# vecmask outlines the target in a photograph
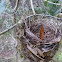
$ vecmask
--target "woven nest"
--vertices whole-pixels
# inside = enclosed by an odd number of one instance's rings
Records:
[[[20,37],[22,38],[22,42],[21,42],[23,45],[23,49],[22,47],[23,54],[25,57],[26,58],[30,58],[28,59],[32,62],[41,62],[39,61],[48,62],[50,59],[51,61],[51,59],[54,55],[56,51],[58,48],[58,44],[61,38],[60,36],[60,32],[61,32],[58,26],[57,25],[58,23],[56,18],[48,16],[35,15],[33,16],[27,17],[24,21],[24,36]],[[44,29],[44,36],[42,40],[40,37],[40,32],[42,25]]]

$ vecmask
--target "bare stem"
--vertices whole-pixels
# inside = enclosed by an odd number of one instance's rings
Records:
[[[34,5],[33,7],[33,2],[34,1],[30,0],[31,4],[31,7],[34,14],[35,14]]]
[[[19,1],[20,0],[16,0],[16,4],[13,10],[16,11],[18,7]]]
[[[44,0],[44,2],[48,2],[48,3],[56,5],[60,5],[61,7],[62,4],[50,2],[51,1]]]
[[[19,24],[22,24],[22,20],[20,20],[20,21],[7,29],[1,32],[0,31],[0,35],[1,35],[7,32],[15,27]]]

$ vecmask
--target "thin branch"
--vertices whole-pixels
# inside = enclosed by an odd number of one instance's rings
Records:
[[[1,32],[0,31],[0,35],[1,35],[7,32],[17,26],[17,25],[22,23],[22,20],[20,20],[20,21],[7,29]]]
[[[14,25],[16,22],[16,13],[15,13],[17,10],[19,2],[19,0],[16,0],[16,4],[13,10],[14,12],[13,11],[14,19]]]
[[[51,1],[44,0],[44,2],[47,2],[51,4],[57,5],[61,6],[62,4],[50,2]]]
[[[32,17],[36,15],[37,16],[42,16],[49,17],[56,18],[62,21],[62,18],[57,18],[59,17],[49,15],[37,14],[32,14],[34,15],[27,16],[24,20],[28,18]]]
[[[38,42],[44,42],[42,40],[32,33],[29,29],[25,29],[25,31],[28,37],[29,36],[33,41]]]
[[[46,15],[36,14],[34,15],[35,14],[28,16],[24,19],[24,20],[30,17],[32,17],[36,15],[36,16],[43,16],[48,17],[57,18],[57,19],[62,21],[62,18],[54,17],[56,16]],[[20,21],[9,28],[1,32],[0,31],[0,35],[1,35],[7,32],[12,29],[19,24],[23,23],[22,22],[22,20],[20,20]]]
[[[13,10],[14,11],[16,11],[18,7],[19,1],[20,0],[16,0],[16,4]]]
[[[0,35],[1,35],[7,32],[16,26],[18,24],[14,24],[14,25],[7,29],[1,32],[0,31]]]
[[[34,1],[30,0],[31,4],[31,7],[34,14],[35,14],[34,5],[33,7],[33,2]]]

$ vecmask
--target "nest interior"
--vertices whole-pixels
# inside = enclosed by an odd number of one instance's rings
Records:
[[[44,27],[44,35],[49,32],[49,34],[47,34],[44,38],[43,40],[42,38],[43,42],[49,43],[47,42],[51,42],[51,40],[52,40],[56,37],[55,32],[56,31],[52,30],[47,26],[45,25],[47,24],[43,25],[42,23],[41,19],[40,21],[36,20],[37,21],[31,21],[30,31],[39,38],[40,38],[40,30],[42,26]],[[34,42],[32,39],[31,42]]]
[[[56,52],[58,48],[58,45],[60,40],[57,39],[59,38],[60,39],[59,35],[60,31],[58,29],[56,25],[55,26],[53,22],[53,26],[50,22],[49,24],[50,17],[41,17],[35,16],[30,18],[29,16],[25,21],[24,19],[25,23],[24,21],[25,24],[24,29],[24,36],[21,37],[22,41],[21,43],[23,44],[22,51],[24,53],[21,53],[25,56],[24,57],[29,59],[30,61],[31,62],[40,62],[41,59],[43,62],[49,62],[49,59],[50,61]],[[44,38],[42,39],[40,39],[40,32],[42,25],[44,29]],[[36,39],[37,38],[39,39]]]
[[[29,18],[26,21],[27,26],[24,26],[27,27],[30,32],[29,33],[32,32],[35,36],[37,36],[38,38],[40,38],[40,31],[42,26],[43,26],[44,29],[44,35],[45,35],[41,42],[43,42],[43,43],[49,43],[50,44],[51,43],[52,44],[52,43],[55,43],[55,41],[53,40],[54,39],[58,38],[59,37],[59,33],[60,33],[59,29],[56,26],[52,25],[53,23],[50,23],[50,25],[49,24],[46,24],[49,23],[49,22],[46,23],[46,22],[44,23],[45,20],[47,19],[39,19],[39,20],[38,19],[35,19],[36,17],[35,17],[34,20],[31,21]],[[28,34],[26,33],[25,37],[26,36],[26,38],[28,38],[30,40],[30,42],[33,42],[34,43],[35,41],[39,41],[33,38],[32,36],[28,36],[33,34]],[[56,41],[58,41],[56,40]],[[26,30],[26,29],[25,29]],[[28,32],[28,31],[27,32]],[[40,41],[39,42],[40,42]]]

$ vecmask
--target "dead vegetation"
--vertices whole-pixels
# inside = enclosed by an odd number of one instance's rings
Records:
[[[43,15],[41,19],[38,18],[42,16],[32,16],[31,18],[29,17],[24,20],[24,28],[23,26],[24,30],[24,34],[21,38],[19,37],[20,42],[21,40],[22,47],[21,51],[24,52],[21,54],[25,56],[24,57],[29,59],[30,61],[31,62],[42,62],[40,61],[46,62],[50,61],[56,52],[57,51],[59,42],[61,38],[60,34],[61,32],[59,28],[58,26],[57,28],[57,26],[53,24],[52,26],[51,21],[50,22],[50,25],[46,23],[49,23],[49,22],[46,22],[50,19],[47,17],[47,18],[44,16]],[[43,34],[44,33],[43,35],[42,32],[42,29],[44,31]],[[40,37],[40,35],[42,37],[43,36],[42,40]],[[56,18],[54,18],[50,20],[53,20],[52,21]],[[44,26],[43,27],[43,28],[40,27]],[[41,33],[40,33],[40,29],[41,31]],[[42,34],[42,35],[41,35],[39,34]]]

